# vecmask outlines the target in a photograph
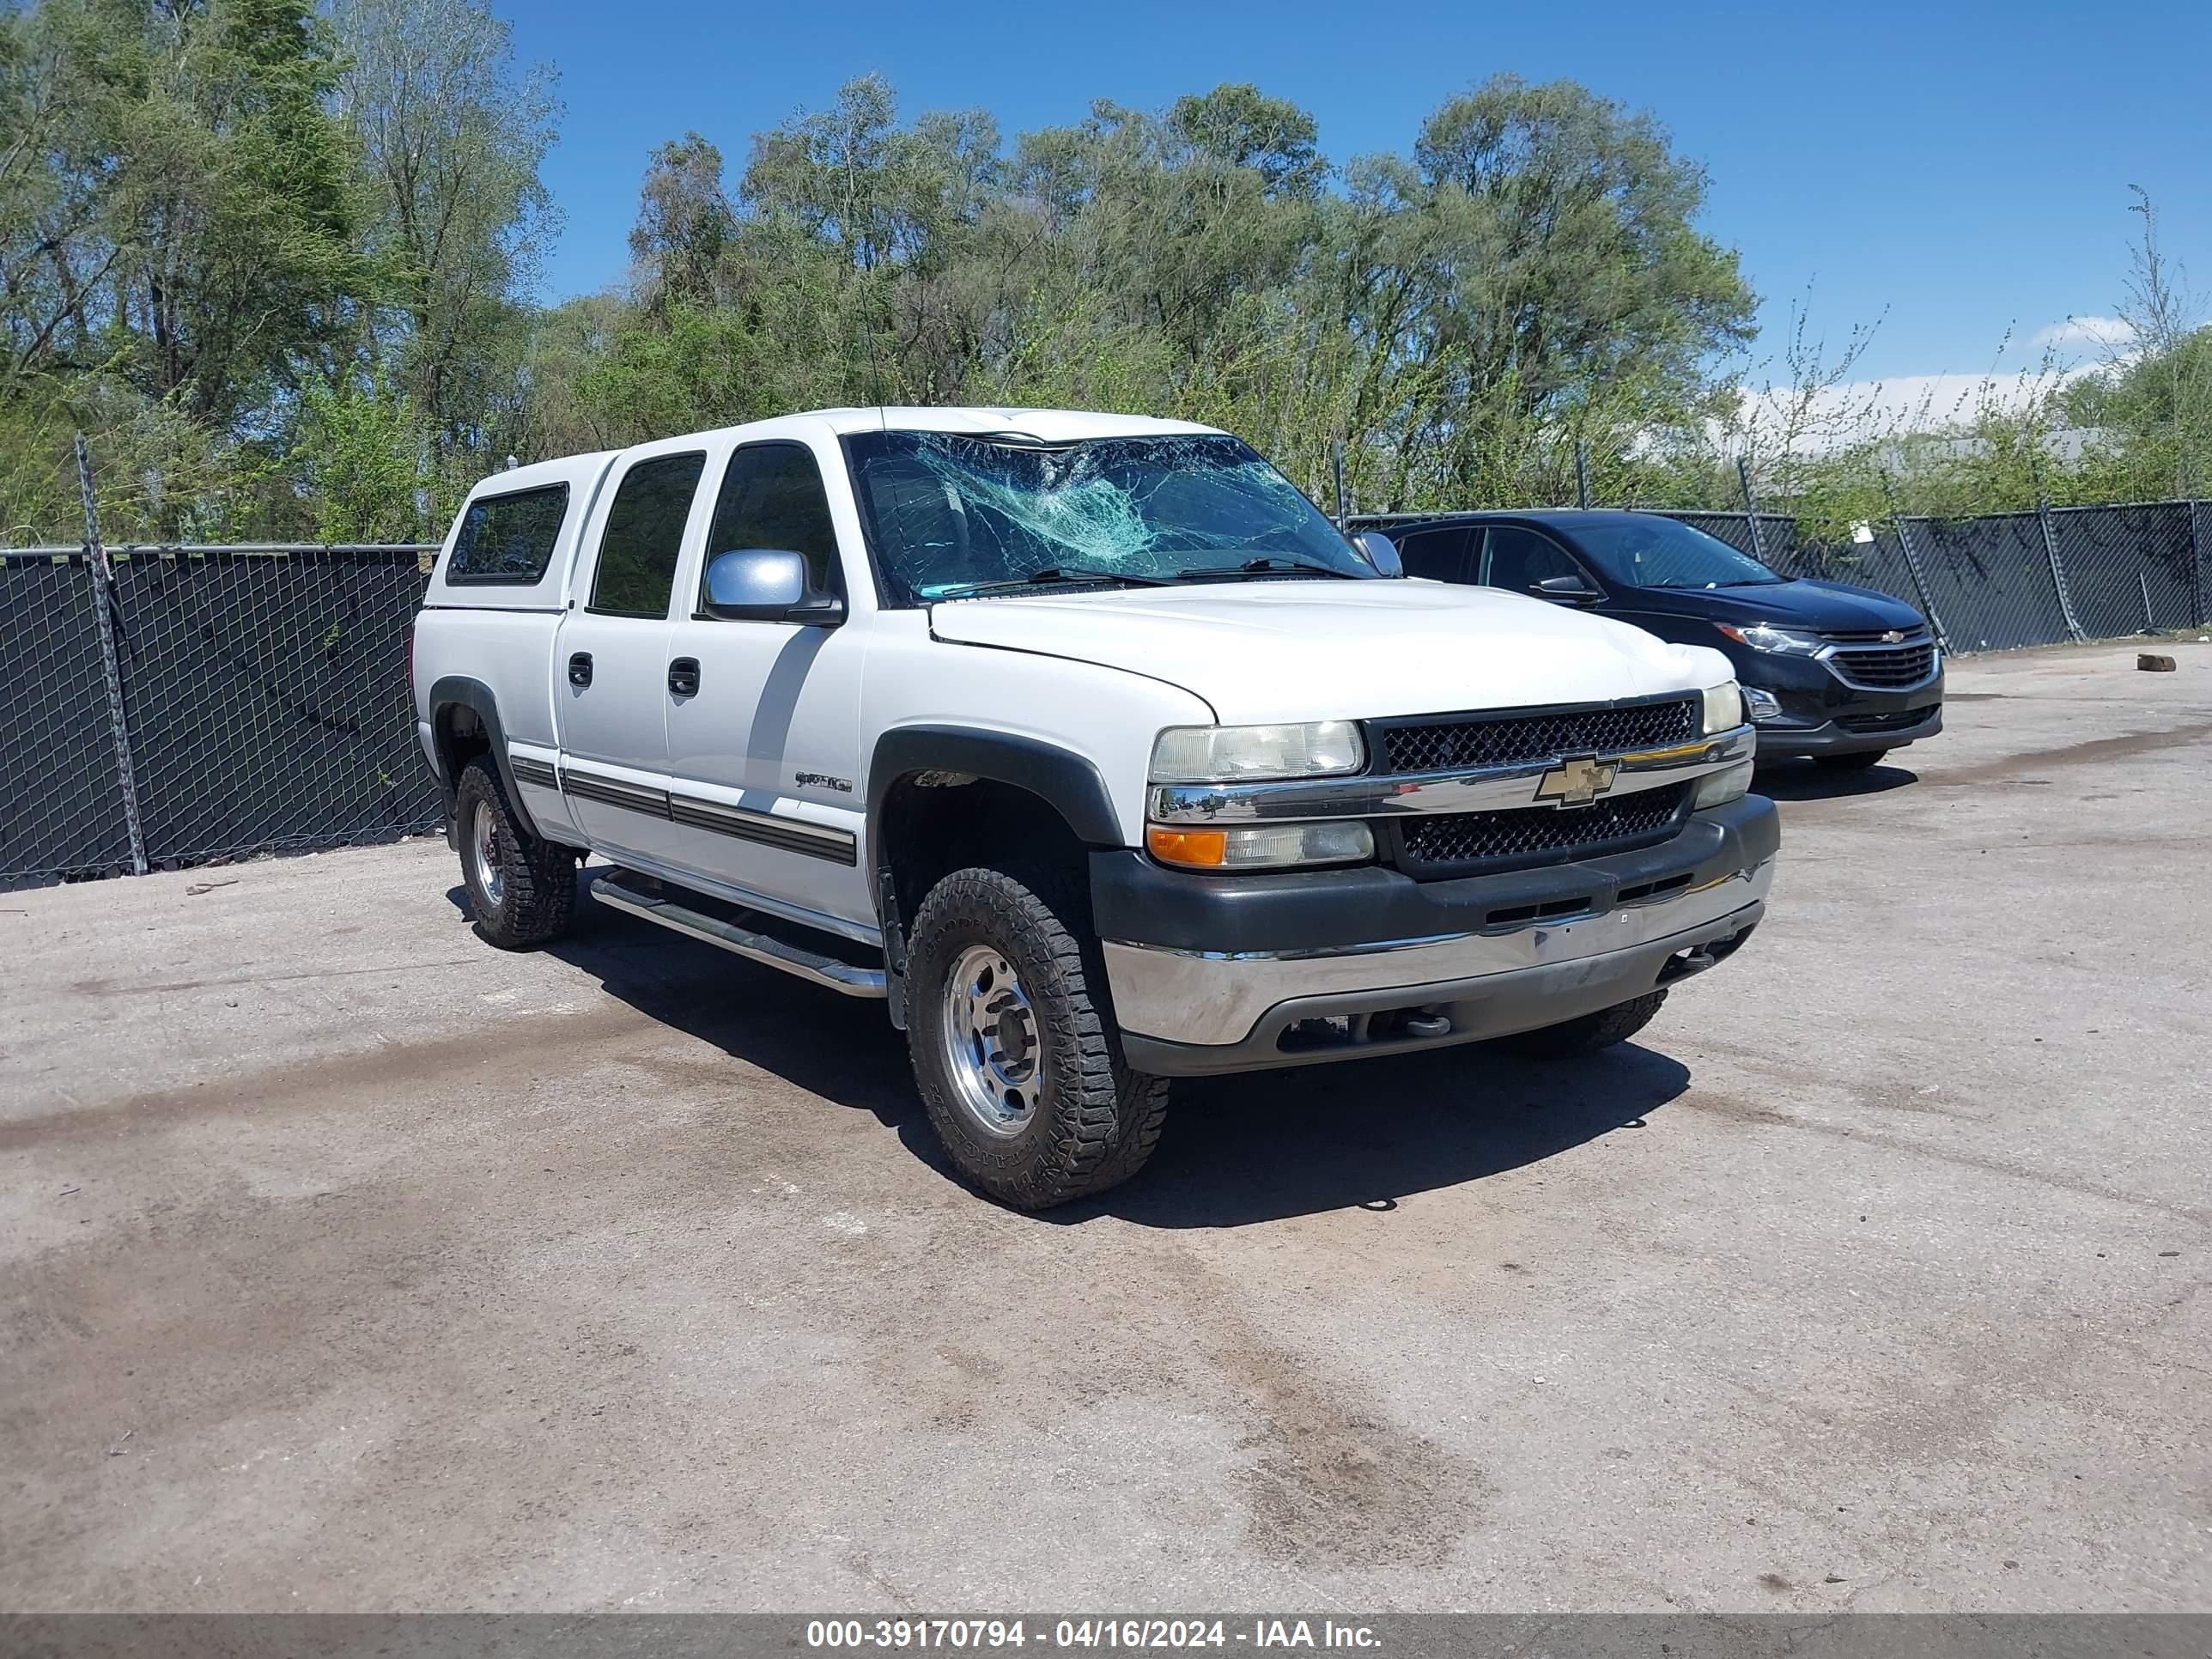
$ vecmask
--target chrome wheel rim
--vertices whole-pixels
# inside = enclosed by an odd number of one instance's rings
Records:
[[[945,1059],[956,1097],[964,1111],[989,1135],[1007,1139],[1018,1134],[1030,1123],[1038,1103],[1042,1070],[1041,1037],[1036,1012],[1007,956],[991,945],[973,945],[961,952],[945,985],[942,1025]]]
[[[497,823],[489,802],[479,799],[475,805],[468,842],[473,872],[478,887],[495,910],[503,904],[504,882],[500,862]]]

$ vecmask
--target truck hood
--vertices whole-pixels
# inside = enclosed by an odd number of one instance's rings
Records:
[[[939,602],[930,609],[931,634],[940,641],[1053,656],[1128,671],[1185,688],[1210,703],[1222,723],[1349,719],[1631,698],[1711,685],[1732,677],[1726,658],[1709,648],[1668,644],[1638,629],[1496,589],[1398,580],[1259,581]]]

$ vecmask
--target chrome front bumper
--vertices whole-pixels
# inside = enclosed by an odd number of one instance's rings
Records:
[[[1133,1065],[1165,1073],[1221,1071],[1313,1061],[1449,1040],[1468,1041],[1548,1024],[1623,1001],[1706,964],[1703,946],[1738,940],[1760,916],[1774,871],[1771,857],[1747,872],[1736,872],[1659,900],[1497,929],[1311,951],[1206,952],[1108,940],[1103,951],[1116,1012]],[[1345,1018],[1406,1008],[1439,1009],[1452,1023],[1448,1035],[1311,1051],[1282,1046],[1282,1035],[1303,1022]]]

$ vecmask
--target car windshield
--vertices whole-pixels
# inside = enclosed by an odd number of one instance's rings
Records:
[[[1575,526],[1576,540],[1605,574],[1620,585],[1646,588],[1683,589],[1771,585],[1786,580],[1762,563],[1712,536],[1677,520],[1655,516],[1624,514],[1619,517],[1583,520]]]
[[[1274,573],[1373,578],[1377,572],[1292,483],[1242,441],[1219,434],[1115,438],[1052,444],[1018,435],[887,431],[853,434],[845,441],[868,538],[896,604],[914,605],[975,592],[1099,581],[1144,585]]]

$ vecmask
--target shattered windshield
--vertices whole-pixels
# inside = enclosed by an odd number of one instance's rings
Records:
[[[1378,574],[1296,487],[1241,441],[1216,434],[1046,442],[1018,436],[889,431],[848,435],[845,441],[868,538],[895,604],[913,605],[972,592],[1097,582],[1146,585],[1272,573],[1371,577]]]
[[[1785,580],[1760,562],[1710,534],[1674,520],[1637,514],[1578,522],[1574,533],[1583,550],[1610,579],[1623,585],[1647,588],[1677,589],[1771,585]]]

